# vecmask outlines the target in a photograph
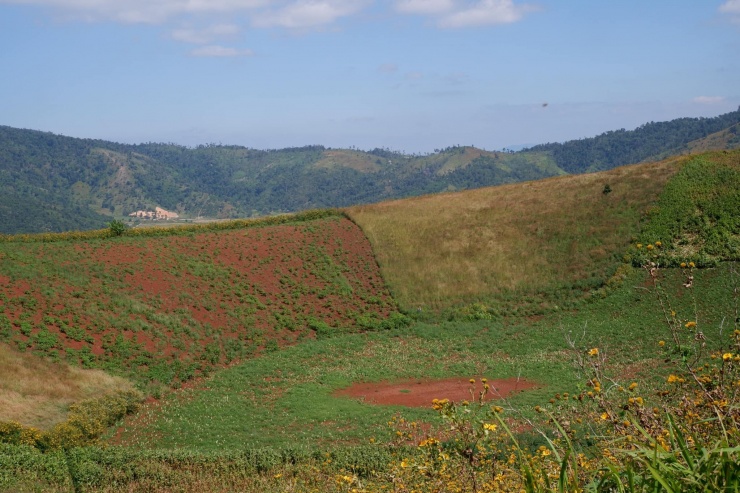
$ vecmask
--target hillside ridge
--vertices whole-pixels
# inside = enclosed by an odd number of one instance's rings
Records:
[[[332,149],[317,145],[275,150],[258,150],[245,147],[209,144],[190,148],[174,144],[150,143],[132,145],[98,140],[67,137],[39,131],[0,126],[0,233],[30,233],[93,229],[103,227],[113,218],[128,218],[133,211],[152,211],[158,207],[179,214],[183,219],[252,217],[318,208],[350,206],[412,196],[534,180],[559,175],[605,170],[625,164],[662,159],[668,155],[738,146],[737,124],[740,120],[740,110],[711,118],[689,118],[646,124],[634,130],[608,132],[592,138],[558,144],[545,144],[517,152],[489,151],[467,146],[453,146],[425,155],[411,155],[379,148],[368,151],[352,149]]]

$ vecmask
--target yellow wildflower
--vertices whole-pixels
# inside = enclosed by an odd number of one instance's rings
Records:
[[[731,353],[724,353],[722,357],[723,359],[723,361],[728,361],[732,359],[733,358],[733,354]]]
[[[490,431],[494,431],[497,429],[497,425],[495,424],[489,423],[485,423],[483,426],[484,429]]]
[[[665,341],[661,340],[661,342],[660,340],[658,344],[660,347],[664,347],[665,345]]]
[[[593,348],[588,352],[589,356],[597,356],[599,353],[599,349],[597,348]]]
[[[692,328],[697,326],[695,325],[697,325],[695,321],[690,321],[685,324],[686,329],[687,328]]]
[[[631,391],[635,390],[638,386],[639,385],[635,382],[632,382],[628,387],[630,391]]]

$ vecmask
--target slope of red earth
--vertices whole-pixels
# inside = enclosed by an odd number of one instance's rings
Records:
[[[117,369],[142,379],[169,383],[188,380],[218,366],[331,330],[351,330],[381,322],[397,309],[382,279],[368,240],[356,225],[343,217],[301,223],[181,235],[35,244],[7,243],[0,246],[0,339],[24,350],[40,351],[55,358],[75,360],[83,365]]]

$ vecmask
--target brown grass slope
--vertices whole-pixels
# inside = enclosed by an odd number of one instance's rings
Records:
[[[712,134],[704,138],[693,141],[686,145],[687,153],[694,153],[711,151],[716,150],[730,150],[740,148],[740,124],[736,124],[726,129]]]
[[[70,404],[83,400],[132,389],[133,385],[123,378],[115,377],[96,369],[85,370],[62,363],[52,362],[32,354],[22,353],[0,343],[0,421],[14,421],[45,430],[64,420]]]
[[[370,239],[385,277],[398,302],[407,309],[438,310],[478,301],[495,304],[507,301],[517,304],[529,302],[543,309],[569,296],[577,298],[603,283],[612,273],[631,238],[638,232],[641,215],[657,198],[668,178],[677,171],[686,158],[676,157],[657,162],[623,167],[599,173],[551,178],[538,181],[421,197],[350,208],[348,213]],[[603,193],[606,183],[611,188],[611,193]],[[540,296],[544,292],[554,293],[549,298]]]

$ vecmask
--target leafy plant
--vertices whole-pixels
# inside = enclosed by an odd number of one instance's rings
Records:
[[[111,236],[120,236],[124,234],[127,228],[126,224],[120,220],[114,220],[109,223],[109,231]]]

